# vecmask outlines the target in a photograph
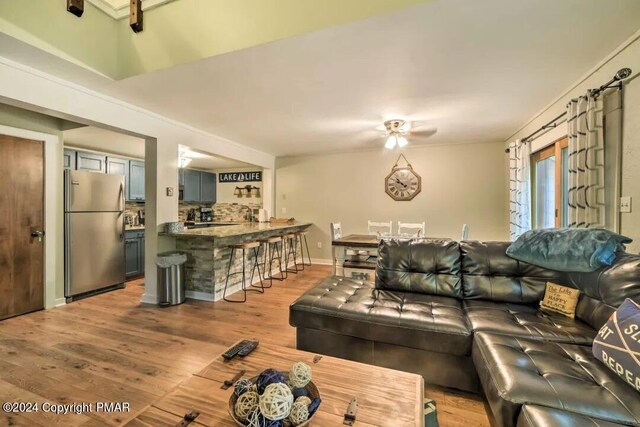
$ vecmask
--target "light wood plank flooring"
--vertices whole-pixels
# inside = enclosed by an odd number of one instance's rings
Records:
[[[180,306],[164,308],[139,303],[143,291],[142,280],[129,282],[126,289],[112,292],[73,303],[56,309],[29,314],[0,322],[0,403],[9,401],[69,403],[80,402],[130,402],[130,413],[93,412],[86,414],[58,415],[39,413],[9,414],[0,411],[0,426],[88,426],[117,425],[127,421],[192,374],[200,370],[235,341],[244,338],[258,338],[263,342],[295,348],[295,330],[288,325],[288,306],[302,293],[331,272],[329,267],[313,266],[298,275],[291,275],[286,282],[277,282],[263,295],[249,292],[247,304],[190,301]],[[489,426],[488,420],[480,398],[474,395],[428,386],[424,395],[436,400],[440,426]]]

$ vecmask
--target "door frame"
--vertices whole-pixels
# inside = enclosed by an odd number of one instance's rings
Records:
[[[56,307],[66,303],[64,296],[64,274],[63,265],[64,251],[62,201],[63,203],[63,160],[62,156],[63,150],[61,139],[57,135],[0,125],[0,134],[40,141],[44,141],[44,228],[46,232],[44,246],[44,303],[45,309]],[[57,284],[60,289],[57,298]]]

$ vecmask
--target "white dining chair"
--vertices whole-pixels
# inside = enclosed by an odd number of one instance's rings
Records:
[[[398,225],[397,232],[398,236],[403,237],[413,237],[411,238],[424,237],[425,235],[425,222],[419,223],[405,223],[398,221]]]
[[[332,241],[339,239],[343,236],[341,223],[339,222],[333,223],[333,221],[330,225],[331,237]]]
[[[369,220],[368,223],[368,235],[391,236],[392,234],[392,221],[384,222],[377,222]]]
[[[468,239],[469,228],[468,224],[463,224],[462,231],[461,241],[464,241]]]

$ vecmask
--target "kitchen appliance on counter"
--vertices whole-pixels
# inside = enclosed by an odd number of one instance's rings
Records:
[[[212,222],[213,220],[213,212],[212,208],[207,208],[203,207],[201,208],[200,209],[200,221],[203,222]]]
[[[68,302],[86,296],[124,286],[125,278],[125,243],[124,239],[125,195],[124,176],[73,170],[64,170],[64,270],[65,296]]]
[[[188,210],[187,215],[187,221],[195,221],[196,219],[196,210],[192,208]]]
[[[268,211],[265,209],[259,209],[258,212],[258,221],[262,223],[265,222],[269,222],[270,217],[269,216]]]

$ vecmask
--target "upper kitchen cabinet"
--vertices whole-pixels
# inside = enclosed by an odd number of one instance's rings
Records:
[[[182,178],[183,182],[183,201],[188,202],[195,202],[199,203],[201,200],[201,172],[199,171],[184,169]]]
[[[145,162],[132,160],[129,163],[129,195],[128,200],[135,201],[145,201]]]
[[[113,157],[108,156],[106,160],[106,174],[125,175],[125,187],[124,189],[125,193],[125,197],[129,198],[128,197],[129,192],[129,160]]]
[[[75,170],[76,168],[76,151],[74,150],[68,149],[64,149],[63,158],[63,165],[64,169],[70,169]]]
[[[82,170],[102,173],[106,173],[106,156],[102,155],[84,152],[77,152],[76,161],[76,170]]]
[[[216,174],[214,173],[201,172],[201,181],[200,185],[201,191],[201,202],[206,203],[216,203]]]

